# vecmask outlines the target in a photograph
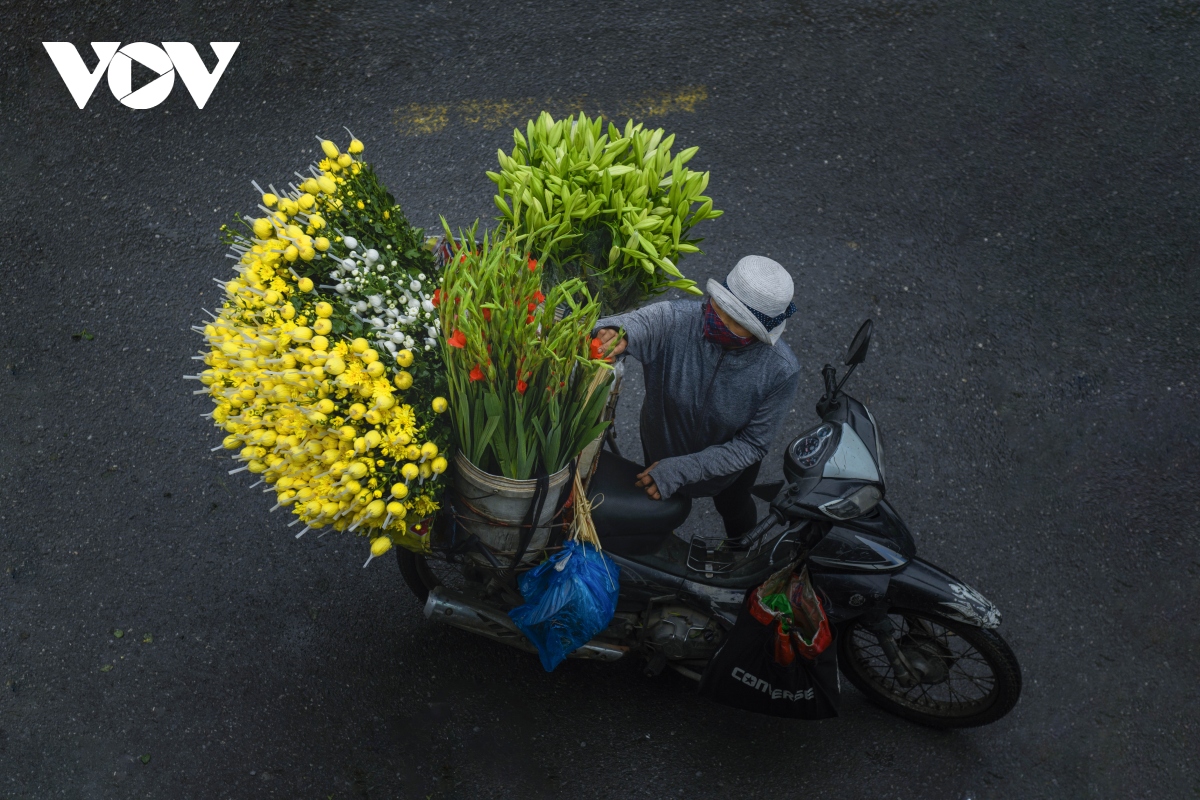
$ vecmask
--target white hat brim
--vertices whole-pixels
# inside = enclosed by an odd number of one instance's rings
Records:
[[[772,345],[776,343],[786,327],[786,321],[782,322],[769,332],[758,318],[730,291],[721,284],[713,279],[709,279],[706,287],[709,293],[727,314],[759,340]]]

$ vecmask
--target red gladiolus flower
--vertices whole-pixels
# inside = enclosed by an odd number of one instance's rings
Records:
[[[535,302],[540,303],[545,302],[545,296],[539,291],[535,291],[534,298]]]
[[[537,262],[534,258],[529,258],[528,263],[528,267],[531,272],[536,270],[537,266]]]
[[[592,339],[590,343],[590,358],[602,360],[608,362],[612,362],[612,357],[606,356],[604,350],[603,342],[598,337]]]
[[[472,381],[479,381],[484,380],[485,376],[479,365],[476,365],[469,374],[469,379]]]
[[[532,302],[531,302],[527,304],[527,309],[529,312],[533,312],[536,308],[536,304]]]
[[[518,380],[517,385],[517,389],[518,393],[523,395],[527,391],[528,385],[524,380]]]
[[[448,344],[453,347],[459,348],[461,349],[466,347],[467,341],[464,333],[460,330],[455,330],[448,340]]]
[[[461,256],[460,257],[460,263],[461,263],[465,262],[467,258],[465,254]]]
[[[439,306],[441,301],[441,290],[439,286],[435,291],[431,299],[431,303],[435,308]]]
[[[485,321],[491,322],[491,308],[482,308],[482,314],[485,320]]]
[[[534,321],[534,316],[531,314],[527,316],[526,320],[526,324],[532,324]]]

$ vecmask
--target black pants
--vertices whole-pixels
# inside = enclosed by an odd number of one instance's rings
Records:
[[[727,538],[737,538],[750,531],[757,522],[757,511],[750,491],[756,481],[761,465],[761,461],[742,470],[732,484],[713,497],[715,507],[723,519]]]

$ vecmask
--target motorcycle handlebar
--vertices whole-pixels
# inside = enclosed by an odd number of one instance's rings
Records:
[[[822,376],[824,381],[826,397],[832,400],[836,392],[837,387],[836,380],[836,370],[832,365],[826,364],[822,370]]]
[[[741,538],[741,544],[748,546],[759,539],[771,528],[778,524],[780,519],[772,509],[763,520]]]

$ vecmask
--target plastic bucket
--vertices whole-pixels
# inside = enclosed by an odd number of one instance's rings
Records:
[[[455,454],[455,491],[461,524],[488,546],[511,559],[519,545],[522,524],[528,516],[536,488],[536,479],[516,480],[484,472],[473,464],[460,451]],[[547,544],[551,533],[550,525],[564,493],[570,491],[568,480],[572,472],[568,465],[549,477],[548,491],[533,535],[522,559],[523,563],[533,561]]]

